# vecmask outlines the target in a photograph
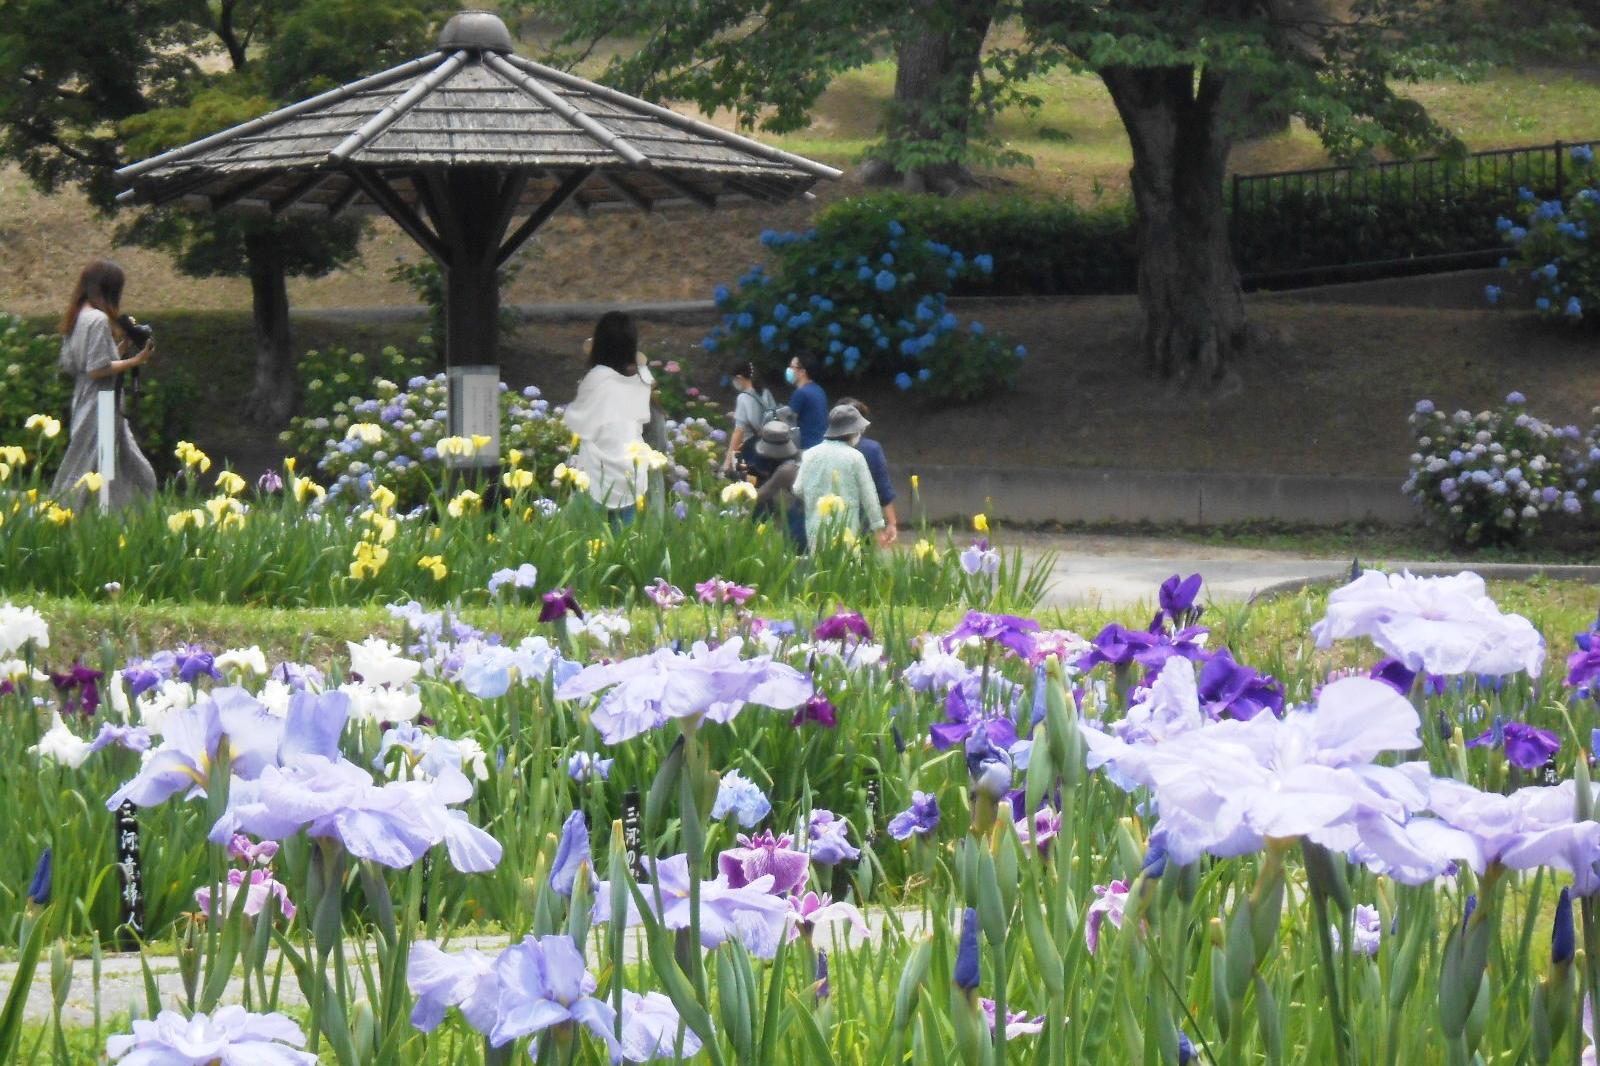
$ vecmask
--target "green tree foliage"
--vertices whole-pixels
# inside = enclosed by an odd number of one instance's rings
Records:
[[[5,0],[0,17],[0,154],[18,161],[29,178],[48,192],[67,182],[81,186],[97,209],[110,212],[115,204],[114,168],[250,118],[270,109],[425,51],[433,27],[454,9],[446,0],[152,0],[112,4],[97,0]],[[359,223],[200,215],[164,210],[143,212],[123,222],[118,239],[171,250],[181,270],[194,275],[245,275],[251,279],[259,356],[250,410],[268,422],[286,417],[294,394],[285,277],[324,274],[354,258],[361,231]]]
[[[1006,106],[1028,101],[1018,76],[1028,57],[1011,48],[984,47],[991,25],[1015,12],[1008,0],[730,0],[507,0],[504,7],[555,28],[550,59],[571,66],[609,45],[619,48],[599,76],[606,83],[651,99],[688,100],[706,111],[729,109],[742,124],[778,133],[803,128],[819,97],[836,76],[892,52],[898,61],[895,99],[885,116],[885,139],[868,154],[896,175],[912,175],[920,186],[968,162],[1016,162],[984,133],[983,121]]]

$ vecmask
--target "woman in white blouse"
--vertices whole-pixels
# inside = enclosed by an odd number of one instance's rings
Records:
[[[588,477],[590,496],[608,512],[613,524],[630,523],[648,487],[648,467],[638,458],[643,447],[643,429],[651,418],[650,399],[653,380],[638,351],[636,324],[623,312],[608,312],[600,317],[588,345],[590,367],[563,416],[566,425],[577,437],[580,445],[572,465]]]

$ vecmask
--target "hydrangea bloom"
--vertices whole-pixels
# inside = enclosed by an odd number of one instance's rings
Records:
[[[1447,675],[1470,674],[1498,676],[1521,671],[1537,677],[1545,656],[1544,642],[1532,624],[1520,615],[1502,613],[1488,596],[1483,578],[1470,572],[1444,577],[1419,577],[1406,573],[1394,575],[1369,570],[1329,596],[1326,616],[1311,629],[1319,647],[1328,648],[1334,640],[1365,636],[1411,670]]]
[[[123,1060],[129,1066],[317,1066],[317,1056],[297,1049],[306,1043],[300,1027],[280,1013],[254,1014],[239,1006],[226,1006],[209,1015],[200,1012],[187,1019],[178,1011],[164,1010],[153,1020],[133,1020],[131,1034],[114,1035],[107,1040],[106,1053],[111,1061]]]

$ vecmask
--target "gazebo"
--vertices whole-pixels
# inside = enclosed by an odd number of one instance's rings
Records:
[[[505,23],[487,11],[463,11],[448,20],[432,53],[123,168],[120,201],[332,217],[359,210],[384,212],[440,264],[446,276],[446,360],[451,367],[469,363],[498,366],[498,267],[558,210],[655,209],[683,205],[709,210],[731,201],[777,203],[805,195],[817,179],[838,177],[840,171],[517,55]]]

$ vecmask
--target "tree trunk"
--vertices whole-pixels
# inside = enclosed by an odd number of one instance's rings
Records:
[[[996,9],[996,0],[920,0],[912,23],[897,43],[895,93],[886,141],[887,157],[865,164],[858,175],[865,183],[880,184],[898,181],[912,191],[947,194],[973,181],[961,161],[968,139],[973,103],[973,84],[980,66],[982,49]]]
[[[252,294],[253,318],[256,352],[253,388],[246,404],[246,417],[259,424],[273,426],[284,424],[293,412],[296,400],[296,377],[284,264],[272,232],[263,231],[247,234],[245,243]]]
[[[1196,79],[1192,68],[1112,68],[1100,71],[1129,135],[1134,159],[1131,175],[1140,239],[1139,296],[1145,319],[1144,350],[1147,369],[1158,377],[1203,390],[1214,388],[1232,375],[1234,359],[1243,353],[1247,332],[1240,282],[1232,251],[1224,192],[1229,143],[1225,125],[1230,88],[1224,77],[1208,72]]]

